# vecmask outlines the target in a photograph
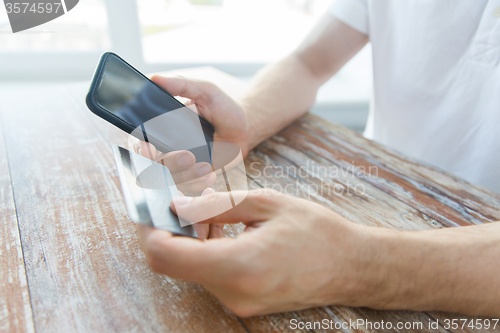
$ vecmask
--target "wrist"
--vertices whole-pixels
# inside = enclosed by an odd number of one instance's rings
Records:
[[[380,308],[382,304],[387,303],[392,294],[391,285],[387,283],[388,278],[387,267],[382,263],[384,256],[380,254],[382,247],[387,245],[386,239],[392,239],[391,230],[368,227],[353,223],[335,214],[326,218],[324,233],[329,245],[324,257],[318,257],[329,264],[325,275],[329,277],[325,280],[318,279],[317,293],[315,295],[313,305],[318,306],[333,304],[337,304],[356,307],[362,306]]]
[[[350,259],[351,263],[350,268],[351,273],[346,278],[346,285],[350,287],[346,289],[346,299],[341,301],[343,305],[369,307],[381,309],[385,309],[388,305],[392,304],[399,291],[400,286],[394,282],[399,282],[399,278],[396,279],[394,266],[398,266],[393,258],[398,255],[397,247],[400,247],[399,236],[400,232],[382,228],[378,228],[354,225],[354,234],[351,240],[355,245]]]
[[[404,232],[381,228],[367,227],[365,235],[366,254],[370,259],[370,263],[366,265],[369,269],[365,277],[371,281],[366,281],[368,287],[366,292],[371,296],[366,299],[364,306],[380,309],[393,309],[398,308],[402,295],[407,294],[406,288],[412,284],[407,260],[403,255],[408,241]],[[410,266],[418,263],[411,260]]]
[[[370,297],[361,296],[364,301],[361,306],[387,310],[391,309],[426,310],[442,309],[450,295],[446,283],[441,283],[448,279],[447,275],[451,268],[443,264],[447,246],[435,239],[429,239],[424,232],[397,231],[379,228],[367,228],[365,235],[365,255],[370,258],[371,262],[366,264],[367,269],[364,282],[367,287],[364,292]]]
[[[339,304],[357,307],[369,307],[379,309],[407,309],[416,304],[414,300],[421,301],[423,296],[421,286],[426,283],[419,280],[418,270],[421,265],[421,255],[415,250],[420,245],[415,245],[418,241],[411,232],[403,232],[380,228],[361,226],[349,222],[347,226],[347,232],[342,235],[342,240],[334,240],[343,243],[341,257],[347,257],[346,261],[334,261],[336,266],[332,266],[332,278],[328,294],[330,298],[322,304]],[[333,247],[331,253],[338,252],[338,248]],[[341,265],[342,272],[338,271]],[[349,256],[344,255],[349,252]]]
[[[258,137],[258,133],[256,129],[255,121],[255,117],[251,117],[250,105],[244,100],[239,100],[238,103],[242,109],[245,121],[245,126],[244,133],[242,133],[243,142],[241,144],[242,153],[244,158],[246,158],[249,152],[261,142],[257,139]]]

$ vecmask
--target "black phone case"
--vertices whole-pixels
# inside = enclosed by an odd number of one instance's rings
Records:
[[[162,90],[168,96],[178,103],[180,108],[185,106],[164,89],[160,87],[131,65],[118,55],[112,52],[106,52],[101,57],[98,64],[92,79],[89,91],[86,97],[86,105],[93,113],[119,128],[130,134],[135,130],[135,127],[109,112],[96,103],[94,98],[96,91],[99,86],[106,63],[110,57],[116,57],[125,64],[132,70]],[[159,150],[165,153],[173,151],[173,149],[165,145],[153,137],[149,136],[143,130],[143,137],[138,139],[142,140],[145,138]],[[212,132],[212,138],[215,131],[212,125],[202,117],[197,115],[204,124],[208,125]],[[202,147],[198,147],[190,150],[196,155],[197,150],[205,149]],[[207,143],[210,156],[210,161],[206,161],[211,163],[211,143]]]

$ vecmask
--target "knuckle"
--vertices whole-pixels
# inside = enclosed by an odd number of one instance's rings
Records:
[[[262,189],[264,190],[253,191],[248,193],[248,197],[250,197],[250,199],[254,201],[258,204],[265,205],[275,204],[276,202],[277,197],[281,195],[281,193],[277,191],[270,189]]]
[[[219,90],[219,87],[215,84],[213,82],[207,81],[200,81],[200,83],[204,86],[205,90],[210,91],[214,91]]]
[[[211,99],[215,96],[220,92],[221,92],[220,88],[215,84],[211,82],[206,81],[202,81],[202,90],[205,96],[205,98],[210,99]]]
[[[217,193],[211,193],[213,194],[209,194],[202,197],[200,197],[200,199],[206,207],[216,207],[218,203],[219,203],[221,199],[219,194]]]
[[[183,77],[179,76],[177,77],[180,81],[180,84],[179,95],[182,96],[186,94],[189,88],[189,82]]]
[[[164,166],[168,168],[176,165],[176,160],[173,156],[165,155],[167,156],[163,156],[159,161],[159,163],[163,164]]]

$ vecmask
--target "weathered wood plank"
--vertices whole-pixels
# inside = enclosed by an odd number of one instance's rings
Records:
[[[269,167],[274,168],[299,167],[304,166],[308,176],[306,180],[301,177],[293,176],[289,174],[283,177],[274,170],[271,183],[265,184],[270,180],[265,177],[259,181],[252,176],[251,187],[259,186],[270,187],[277,185],[282,189],[294,182],[299,182],[300,195],[321,203],[333,209],[354,221],[368,225],[383,226],[401,230],[420,230],[450,225],[449,220],[443,218],[444,224],[439,222],[418,210],[402,200],[395,200],[393,193],[377,186],[378,177],[368,177],[370,168],[380,166],[363,161],[358,165],[340,159],[332,160],[324,157],[316,151],[311,152],[309,147],[301,146],[297,149],[297,144],[310,143],[296,128],[301,126],[305,123],[313,128],[314,135],[316,127],[329,126],[327,134],[337,133],[336,125],[325,124],[318,119],[314,119],[307,123],[308,116],[301,120],[257,149],[256,154],[262,153],[259,158],[252,159],[252,154],[247,161],[247,171],[251,169],[251,164],[255,162],[262,164],[261,168]],[[329,315],[325,316],[320,309],[313,309],[296,313],[282,314],[242,320],[251,331],[261,331],[268,327],[278,328],[285,331],[289,330],[289,318],[309,318],[332,319],[332,311],[345,311],[345,307],[325,307]],[[367,309],[361,315],[346,317],[347,320],[366,319],[371,318],[375,321],[388,320],[399,320],[405,322],[409,320],[409,312],[378,311]],[[311,189],[325,187],[332,187],[338,185],[345,189],[352,189],[361,184],[367,190],[361,195],[339,195],[311,193]],[[339,176],[332,179],[316,176],[314,168],[307,165],[307,161],[313,161],[322,166],[333,166],[342,171]],[[373,143],[361,138],[354,137],[359,141],[357,149],[371,151],[369,146]],[[240,225],[236,229],[232,226],[226,226],[225,233],[234,236],[244,228]],[[220,78],[216,73],[209,73],[215,82],[225,89],[225,77]],[[351,136],[357,135],[348,130],[341,128],[348,144]],[[424,313],[418,313],[422,321],[435,319]],[[337,145],[333,147],[335,152],[344,152],[344,148]],[[451,177],[455,184],[460,184],[461,180]],[[484,203],[484,198],[477,210],[481,210]],[[479,188],[480,198],[484,195],[483,190]],[[430,168],[430,173],[442,174]],[[413,163],[413,168],[420,168],[419,164]],[[359,158],[358,152],[354,151],[352,155]],[[286,137],[288,131],[292,132],[291,137]],[[385,152],[384,148],[380,148],[383,157]],[[360,214],[360,207],[367,212]],[[235,86],[234,81],[226,86]],[[364,171],[360,175],[359,170],[364,167]],[[269,159],[273,160],[271,164],[267,163]],[[373,180],[368,178],[376,178],[375,185]],[[193,71],[195,77],[200,75]],[[402,168],[403,175],[407,172]],[[298,133],[300,137],[293,137]],[[279,178],[289,178],[284,180]]]
[[[242,320],[252,332],[357,332],[361,333],[381,331],[386,332],[450,332],[439,325],[436,329],[427,329],[429,321],[434,320],[423,312],[397,311],[377,311],[369,309],[360,308],[338,307],[321,307],[307,310],[242,319]],[[299,322],[305,325],[308,323],[317,323],[317,326],[310,329],[306,326],[299,327]],[[410,322],[413,326],[406,329],[398,329],[398,325],[403,325]],[[380,330],[374,329],[372,325],[380,325],[383,323],[385,330]],[[364,321],[362,325],[355,325],[356,318]]]
[[[247,161],[247,171],[252,179],[262,186],[283,190],[289,185],[293,185],[297,193],[288,193],[294,195],[312,200],[332,209],[355,222],[362,224],[404,230],[422,230],[443,227],[443,224],[416,210],[407,204],[396,199],[365,180],[370,177],[363,171],[361,178],[357,179],[359,166],[354,171],[352,167],[341,164],[335,164],[318,154],[313,154],[301,147],[296,149],[296,144],[301,143],[288,137],[285,141],[283,132],[264,143],[251,153]],[[387,321],[392,317],[394,322],[409,322],[409,312],[378,311],[369,309],[365,309],[360,316],[347,317],[347,320],[369,319],[375,322]],[[354,187],[359,184],[364,184],[364,193],[358,195],[355,191],[351,191],[352,195],[346,195],[347,191],[340,194],[317,190],[328,186],[332,187],[340,183],[343,188]],[[336,172],[334,178],[322,177],[311,161],[318,166],[332,166],[352,171],[345,172]],[[442,325],[444,319],[451,318],[462,319],[463,315],[434,313],[430,315],[420,313],[424,321],[439,319]],[[342,311],[345,307],[329,307],[333,311]],[[474,332],[466,327],[463,331]],[[252,327],[252,323],[247,323],[247,327]],[[272,321],[278,321],[274,315]]]
[[[378,177],[366,177],[364,180],[431,217],[449,226],[477,224],[496,221],[500,220],[500,194],[485,189],[467,182],[435,168],[413,160],[372,141],[367,140],[356,133],[340,126],[332,124],[312,115],[307,115],[278,135],[284,140],[292,141],[297,149],[304,151],[309,156],[320,155],[329,161],[344,168],[349,169],[362,167],[366,170],[376,166],[378,170]]]
[[[100,136],[102,123],[95,129],[89,121],[89,112],[82,103],[86,86],[78,85],[67,88],[44,88],[30,101],[25,101],[15,110],[9,110],[9,145],[15,149],[14,191],[20,207],[21,234],[25,252],[30,286],[33,290],[33,307],[38,330],[127,331],[249,331],[253,332],[288,331],[320,332],[329,330],[291,330],[290,320],[347,322],[360,319],[376,322],[423,322],[425,331],[428,320],[466,317],[452,314],[376,310],[335,306],[244,319],[240,322],[199,286],[176,281],[150,272],[137,245],[132,223],[128,222],[110,152]],[[323,121],[313,116],[306,116],[258,148],[246,161],[250,188],[296,185],[295,195],[308,198],[336,211],[357,223],[403,230],[421,230],[453,225],[489,222],[499,218],[500,196],[414,161],[407,161],[404,157],[341,127]],[[214,81],[233,95],[242,91],[234,78],[207,69],[186,75]],[[322,177],[307,161],[344,170],[335,177]],[[307,176],[294,176],[288,168],[287,173],[278,175],[280,168],[302,167]],[[225,226],[225,235],[234,237],[243,230],[243,225]],[[330,188],[343,187],[343,193],[315,193],[315,189]],[[13,125],[26,131],[24,138],[14,140]],[[367,172],[357,171],[378,167],[378,177],[369,177]],[[42,102],[51,92],[58,91],[58,99]],[[363,193],[345,192],[358,186],[363,185]],[[265,170],[271,174],[271,178],[256,174]],[[40,137],[45,142],[43,147],[37,147]],[[22,164],[30,159],[31,165]],[[363,328],[356,332],[371,331]],[[438,331],[446,331],[441,325]],[[389,331],[413,331],[390,329]]]
[[[133,223],[127,217],[110,149],[99,137],[90,123],[74,106],[65,87],[49,87],[29,91],[30,99],[25,99],[26,91],[14,93],[2,97],[2,104],[10,107],[3,110],[3,119],[8,125],[5,132],[6,144],[9,150],[13,184],[35,322],[39,332],[94,331],[120,331],[245,332],[244,328],[235,316],[227,312],[216,299],[197,285],[177,281],[150,271],[137,244]]]
[[[315,161],[303,153],[271,138],[248,157],[247,162],[247,172],[251,178],[264,187],[269,187],[277,189],[292,195],[308,199],[321,204],[337,212],[352,221],[361,224],[371,226],[386,227],[398,230],[424,230],[443,227],[440,223],[432,219],[404,203],[396,200],[391,196],[352,174],[339,172],[334,178],[326,177],[316,174],[315,167],[306,162]],[[316,156],[316,165],[328,165],[320,156]]]
[[[380,190],[368,184],[349,173],[339,173],[335,180],[320,179],[313,166],[306,164],[307,158],[302,152],[296,151],[281,142],[271,139],[250,154],[246,162],[246,168],[249,175],[256,183],[264,187],[282,190],[292,185],[295,193],[289,194],[311,200],[323,205],[360,224],[391,228],[401,230],[423,230],[442,227],[439,223],[394,198]],[[410,321],[426,323],[432,318],[424,313],[418,313],[406,311],[379,311],[368,309],[359,310],[338,306],[313,309],[291,313],[285,315],[279,314],[243,320],[249,329],[259,331],[268,326],[280,327],[280,331],[288,331],[290,327],[290,319],[297,318],[305,322],[311,322],[333,321],[334,325],[341,325],[345,322],[355,322],[361,319],[379,323],[384,322],[392,322],[396,328],[396,322],[406,322]],[[353,187],[362,183],[365,187],[364,193],[357,193],[353,190],[351,195],[346,191],[336,193],[325,191],[321,193],[316,189],[325,186],[334,186],[339,183],[344,187]],[[297,169],[302,166],[301,178]],[[319,181],[328,181],[322,186]],[[353,331],[364,332],[363,329]],[[316,184],[315,190],[310,189]],[[277,150],[283,155],[277,155]],[[389,331],[398,331],[394,329]]]
[[[0,332],[34,332],[34,325],[24,263],[23,253],[21,245],[15,204],[11,184],[8,158],[4,143],[2,126],[3,128],[5,124],[0,118]]]
[[[284,314],[279,314],[247,319],[242,319],[248,329],[253,332],[278,331],[292,331],[290,328],[290,319],[295,319],[299,321],[313,321],[332,320],[332,317],[327,313],[334,313],[328,308],[313,309],[297,312],[292,312]],[[110,135],[114,131],[107,128],[107,124],[105,124],[99,119],[92,119],[92,122],[99,131],[106,132],[107,139],[111,139],[117,143],[121,142],[123,146],[126,141],[126,137],[116,132]],[[234,226],[230,225],[226,225],[225,230],[225,234],[233,237],[243,230],[244,226],[240,224]],[[345,315],[343,318],[339,317],[335,317],[336,321],[333,322],[342,324],[346,321],[358,319],[360,317],[354,317],[350,318]],[[365,315],[363,318],[379,322],[384,319],[377,316],[369,315]],[[249,188],[259,188],[262,186],[253,180],[249,180]],[[213,187],[217,190],[224,190],[220,183]],[[87,110],[83,109],[84,115],[90,115],[90,118],[95,118]],[[218,80],[220,85],[224,88],[223,80]],[[421,316],[428,318],[425,314],[421,314]],[[400,206],[406,206],[405,204],[399,203]],[[387,210],[392,213],[395,209]],[[411,222],[412,218],[406,218]],[[247,161],[247,171],[248,169],[248,160]],[[277,178],[273,179],[276,183]],[[75,94],[77,97],[79,94]]]

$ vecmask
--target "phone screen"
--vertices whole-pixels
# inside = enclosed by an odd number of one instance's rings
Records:
[[[213,128],[209,123],[152,82],[120,58],[112,54],[108,54],[105,58],[97,86],[94,91],[94,102],[100,107],[126,123],[129,130],[122,128],[139,139],[154,144],[157,149],[163,152],[179,150],[191,150],[195,155],[197,162],[205,161],[210,163],[211,159],[210,151],[214,133]]]

